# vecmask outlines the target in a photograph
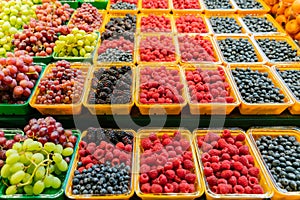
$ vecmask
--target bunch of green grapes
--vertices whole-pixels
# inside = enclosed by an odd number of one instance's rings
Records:
[[[7,51],[11,51],[12,49],[12,42],[14,34],[15,34],[19,31],[16,28],[11,26],[9,22],[1,20],[0,21],[0,57],[1,57],[5,56]]]
[[[45,188],[52,188],[56,189],[61,187],[61,180],[57,176],[67,171],[68,169],[68,165],[64,158],[73,154],[73,148],[68,147],[64,149],[60,144],[55,145],[54,143],[50,142],[45,143],[44,146],[40,142],[32,140],[33,139],[29,138],[22,143],[18,142],[13,145],[12,149],[6,151],[6,164],[2,167],[1,171],[1,175],[4,179],[4,184],[7,185],[6,195],[20,194],[37,195],[41,194]]]
[[[94,32],[89,34],[87,33],[83,30],[79,30],[78,28],[73,28],[75,29],[72,29],[71,33],[65,36],[63,35],[59,36],[58,40],[55,43],[54,51],[58,56],[59,57],[83,57],[90,58],[95,48],[97,43],[97,39],[98,35]]]

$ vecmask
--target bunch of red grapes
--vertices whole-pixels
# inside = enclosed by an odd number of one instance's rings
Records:
[[[20,56],[21,52],[15,54],[9,53],[7,54],[8,58],[0,58],[0,103],[18,104],[22,104],[27,101],[32,92],[32,88],[33,89],[39,77],[42,70],[42,67],[38,65],[34,65],[32,57],[25,55]]]

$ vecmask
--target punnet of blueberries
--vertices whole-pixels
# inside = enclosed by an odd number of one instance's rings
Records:
[[[269,59],[274,62],[288,62],[292,61],[295,62],[299,62],[300,60],[300,56],[297,55],[297,49],[293,49],[290,44],[288,44],[286,40],[280,40],[265,38],[267,39],[258,39],[256,40],[258,44],[262,50],[268,58]]]
[[[137,8],[138,7],[134,4],[128,3],[129,2],[124,2],[120,1],[122,2],[118,2],[114,4],[111,4],[111,9],[120,10],[136,10]]]
[[[292,92],[299,102],[300,98],[300,71],[298,70],[282,70],[282,71],[277,68],[276,69],[277,71],[281,77],[284,81],[285,83]]]
[[[230,4],[230,0],[204,0],[204,3],[208,9],[231,9],[233,8],[231,2]]]
[[[297,141],[295,136],[285,135],[281,135],[275,137],[267,136],[263,136],[257,139],[256,144],[267,166],[278,187],[285,192],[291,192],[300,191],[300,161],[299,163],[300,155],[300,143]]]
[[[271,21],[270,21],[265,17],[257,17],[248,15],[241,19],[243,20],[243,21],[251,32],[257,33],[261,32],[277,32],[277,28],[275,27]]]
[[[274,85],[272,81],[269,77],[268,73],[264,72],[260,72],[257,70],[253,70],[249,68],[237,68],[232,70],[232,74],[236,83],[238,89],[244,101],[248,103],[284,103],[284,95],[280,93],[280,89]]]
[[[225,38],[227,39],[218,40],[218,44],[225,60],[226,61],[230,63],[237,62],[258,62],[258,59],[255,50],[253,46],[249,41],[248,39],[241,38],[237,39],[233,38]]]
[[[259,10],[263,9],[263,8],[262,4],[255,0],[235,0],[236,4],[242,9],[259,9]]]
[[[230,17],[213,17],[209,18],[209,19],[214,32],[217,34],[226,33],[242,33],[242,26],[239,25],[235,19],[236,18]]]

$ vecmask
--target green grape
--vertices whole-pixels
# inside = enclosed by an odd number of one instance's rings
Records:
[[[78,56],[78,54],[79,54],[77,49],[73,48],[72,51],[72,52],[74,56]]]
[[[29,184],[31,184],[32,180],[30,180],[31,176],[29,173],[25,173],[25,175],[22,181],[22,183],[27,183],[29,180]]]
[[[13,149],[10,149],[6,151],[6,157],[8,157],[13,154],[17,154],[18,152],[17,151]]]
[[[55,163],[59,163],[63,160],[62,155],[58,153],[54,153],[54,156],[53,154],[52,158]]]
[[[61,186],[61,180],[59,178],[55,177],[53,177],[52,183],[51,187],[52,185],[52,188],[57,189]]]
[[[0,48],[0,55],[6,55],[6,50],[4,48]]]
[[[35,179],[40,180],[43,178],[46,172],[46,170],[44,166],[41,166],[37,168],[35,175]]]
[[[26,152],[23,154],[21,154],[20,158],[20,162],[24,164],[25,165],[29,165],[31,163],[30,160],[33,154],[32,152]]]
[[[11,165],[19,161],[20,159],[20,157],[18,153],[14,153],[12,154],[8,156],[7,155],[6,162],[7,164],[11,164]]]
[[[24,185],[24,190],[27,195],[33,195],[33,186],[31,185],[26,185],[25,187]]]
[[[87,57],[91,57],[91,54],[90,53],[86,53],[84,57],[89,58]]]
[[[15,173],[16,172],[24,169],[24,164],[20,162],[16,162],[18,163],[15,163],[11,166],[10,171],[11,173]]]
[[[64,157],[71,156],[72,155],[74,150],[72,149],[74,148],[68,147],[64,149],[62,153],[62,154]]]
[[[1,177],[6,178],[8,178],[11,174],[10,170],[11,166],[12,165],[6,164],[2,167],[1,172]]]
[[[33,140],[29,138],[27,139],[23,142],[23,148],[22,146],[23,150],[26,150],[28,146],[30,146],[33,141]]]
[[[53,173],[55,170],[55,166],[51,164],[49,167],[49,173]]]
[[[31,151],[31,152],[35,151],[39,151],[42,150],[42,144],[40,142],[34,141],[33,141],[30,146],[27,147],[27,151]]]
[[[7,22],[4,22],[3,26],[2,24],[3,29],[9,30],[11,27],[10,22],[9,24],[8,20],[4,20]]]
[[[3,48],[6,52],[7,51],[11,50],[11,44],[4,44],[2,50]]]
[[[80,55],[83,56],[87,53],[86,52],[83,48],[81,49],[80,50]]]
[[[87,45],[83,48],[88,52],[91,52],[93,49],[91,46]]]
[[[5,195],[12,195],[17,193],[17,186],[15,185],[11,185],[13,186],[10,186],[7,188],[5,193],[7,194]]]
[[[67,46],[67,51],[69,55],[73,52],[72,51],[73,47],[69,46],[68,48]]]
[[[77,43],[79,46],[83,46],[84,45],[84,41],[82,40],[78,40]]]
[[[65,53],[63,52],[62,52],[57,55],[60,57],[65,57]]]
[[[68,41],[67,40],[66,36],[62,35],[61,34],[58,38],[58,42],[57,40],[56,43],[60,43],[64,41]]]
[[[56,163],[56,165],[60,171],[64,172],[68,170],[68,165],[66,161],[64,160],[60,161],[62,162]]]
[[[24,187],[17,187],[17,194],[23,194],[24,192]]]
[[[52,186],[52,184],[54,176],[50,174],[44,177],[46,178],[44,180],[45,188],[48,188]]]
[[[76,33],[75,36],[76,41],[77,40],[82,40],[80,39],[84,38],[84,35],[80,34],[81,33]]]
[[[55,168],[54,172],[56,175],[60,175],[62,173],[59,169],[55,163]]]
[[[15,151],[20,152],[22,149],[22,144],[18,142],[16,142],[15,144],[14,142],[12,149],[17,150]]]
[[[50,153],[51,152],[55,150],[56,146],[54,143],[50,142],[46,142],[44,145],[44,150],[45,150]]]
[[[91,42],[87,39],[86,38],[84,42],[86,46],[90,46],[91,44]]]
[[[44,158],[43,154],[39,153],[34,153],[36,154],[33,154],[32,158],[31,158],[34,163],[37,164],[41,163],[44,159]]]
[[[40,180],[36,182],[33,187],[33,193],[34,195],[38,195],[42,193],[45,187],[44,182]]]
[[[79,30],[76,26],[75,28],[73,28],[71,32],[74,34],[76,34],[80,31]]]
[[[27,173],[32,174],[34,172],[35,168],[36,168],[34,164],[30,164],[26,171]]]
[[[14,185],[19,183],[23,180],[25,176],[25,172],[23,171],[19,171],[15,173],[11,176],[10,180],[10,184]]]
[[[67,42],[71,44],[74,42],[74,34],[68,34],[66,37]]]

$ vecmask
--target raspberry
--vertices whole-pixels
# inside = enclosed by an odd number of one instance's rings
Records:
[[[228,153],[224,153],[223,155],[222,153],[221,160],[230,160],[231,157],[230,156]]]
[[[169,145],[164,148],[168,151],[173,151],[174,149],[174,147]]]
[[[119,156],[121,152],[119,149],[114,149],[113,152],[114,157],[119,157]],[[103,150],[102,149],[102,151],[103,151]]]
[[[163,174],[161,174],[158,178],[159,184],[161,185],[165,185],[167,182],[167,177]]]
[[[181,182],[179,185],[179,189],[180,193],[189,193],[190,187],[188,183]]]
[[[228,143],[224,140],[226,139],[219,139],[218,141],[218,145],[220,149],[224,149],[223,148],[227,147]]]
[[[251,167],[248,171],[249,174],[254,177],[258,177],[260,171],[259,168],[255,167]]]
[[[173,188],[173,192],[177,193],[179,190],[179,186],[177,182],[172,182]]]
[[[218,194],[219,193],[218,188],[218,186],[213,186],[211,189],[212,192]]]
[[[183,154],[183,158],[188,160],[192,160],[193,156],[191,151],[185,151]]]
[[[88,145],[86,149],[86,152],[89,154],[93,154],[94,153],[96,149],[95,146],[90,146]]]
[[[237,183],[237,178],[235,176],[231,176],[228,181],[229,184],[233,186],[235,186]]]
[[[221,137],[217,134],[210,132],[206,135],[205,139],[209,142],[218,141],[220,138]]]
[[[155,180],[154,178],[151,182],[151,184],[159,184],[159,181],[157,177]]]
[[[146,173],[150,171],[150,166],[146,164],[142,164],[144,165],[141,165],[140,170],[141,173]]]
[[[222,134],[222,136],[225,138],[227,138],[231,137],[231,133],[230,130],[226,129],[225,129]]]
[[[234,162],[233,164],[233,168],[238,171],[241,171],[243,168],[243,164],[242,163],[237,161],[238,162]]]
[[[205,164],[204,162],[204,167],[211,167],[212,163],[208,162],[206,162]]]
[[[168,160],[164,157],[159,155],[158,157],[157,155],[156,163],[159,165],[165,165],[165,164],[167,161]]]
[[[86,169],[92,168],[91,167],[95,164],[92,163],[90,163],[86,165]]]
[[[183,168],[184,168],[189,170],[194,168],[194,163],[190,160],[184,160],[183,164]]]
[[[119,165],[120,164],[120,160],[118,158],[114,158],[111,162],[113,166]]]
[[[124,150],[125,147],[123,143],[121,142],[119,142],[116,144],[116,148],[122,150]]]
[[[157,140],[158,138],[156,134],[157,133],[151,133],[149,137],[150,140],[153,141]]]
[[[163,152],[159,155],[167,159],[169,156],[168,152]]]
[[[153,152],[158,152],[162,150],[163,149],[163,145],[160,143],[158,143],[154,145],[152,149]]]
[[[165,172],[167,170],[172,170],[173,168],[173,163],[171,162],[167,162],[164,167]]]
[[[211,167],[215,173],[216,172],[219,171],[221,166],[220,165],[219,163],[213,163],[212,162]]]
[[[185,179],[188,183],[192,184],[195,183],[196,179],[196,175],[192,173],[187,174],[185,175]]]
[[[181,148],[180,143],[179,141],[173,141],[173,143],[172,143],[174,147],[180,146]]]
[[[212,145],[204,142],[202,145],[202,147],[201,147],[203,152],[207,152],[211,150],[213,147]]]
[[[217,178],[221,178],[221,171],[219,171],[215,173],[215,175]]]
[[[154,169],[151,170],[147,173],[150,178],[153,179],[154,179],[158,177],[158,171]]]
[[[152,156],[153,154],[152,150],[148,150],[144,151],[142,155],[146,157],[148,156]]]
[[[218,163],[219,161],[219,156],[212,156],[210,160],[212,163]]]
[[[186,150],[190,148],[190,142],[189,141],[185,139],[181,139],[180,142],[181,146],[183,150]]]
[[[201,159],[203,163],[211,161],[210,160],[211,156],[207,153],[203,153],[201,157]]]
[[[226,142],[229,144],[234,144],[235,142],[235,140],[231,137],[230,137],[226,139]]]
[[[97,149],[94,153],[93,155],[95,159],[96,158],[98,160],[99,160],[103,157],[105,153],[104,154],[104,150],[100,149]]]
[[[180,155],[182,155],[183,151],[182,152],[182,147],[181,146],[177,146],[175,149],[175,152]]]
[[[171,137],[166,133],[164,133],[161,138],[162,138],[162,140],[169,138]]]
[[[141,188],[141,192],[146,193],[150,193],[151,189],[150,183],[146,183],[142,185]]]
[[[149,177],[146,173],[142,173],[144,174],[141,174],[139,180],[141,184],[146,183],[149,181]]]
[[[235,185],[233,189],[233,192],[237,194],[244,194],[244,187],[240,185]]]
[[[169,138],[167,138],[163,140],[162,143],[163,146],[166,146],[172,143],[172,140]]]
[[[254,164],[254,159],[252,155],[246,155],[246,157],[248,161],[250,164]]]
[[[207,152],[211,155],[209,156],[220,156],[221,155],[221,151],[220,151],[216,149],[212,149]]]
[[[113,144],[110,144],[110,143],[106,145],[105,150],[108,152],[112,152],[114,148]]]
[[[248,173],[248,168],[244,166],[241,172],[242,175],[247,175]]]
[[[162,193],[163,190],[161,185],[157,184],[153,184],[151,187],[151,193]]]
[[[161,142],[159,139],[155,139],[157,140],[153,141],[153,145],[158,144],[162,143]]]
[[[263,188],[259,185],[254,185],[252,188],[252,193],[255,194],[263,194],[264,193]]]
[[[218,192],[221,194],[228,194],[232,192],[232,186],[227,184],[219,184],[218,187]]]
[[[231,170],[223,170],[221,173],[221,177],[227,179],[228,179],[233,175],[233,171]]]
[[[210,187],[217,185],[218,178],[213,175],[211,176],[210,176],[206,178],[207,182],[208,183]]]
[[[180,165],[181,167],[181,161],[177,158],[176,160],[175,158],[172,162],[173,164],[173,168],[177,169],[177,167],[178,169]]]
[[[231,166],[231,162],[227,160],[223,161],[221,163],[221,169],[225,170],[229,170]]]
[[[227,180],[222,178],[221,178],[217,180],[217,184],[219,185],[220,184],[227,184]]]
[[[242,176],[238,178],[238,184],[244,187],[248,186],[248,180],[246,176]]]
[[[252,194],[252,188],[249,186],[248,186],[244,188],[244,193],[247,194]]]
[[[107,144],[109,144],[105,141],[101,141],[99,145],[99,148],[104,149],[105,149]]]
[[[238,154],[239,153],[239,149],[234,145],[230,144],[228,144],[228,147],[227,145],[229,155],[233,156]]]
[[[164,187],[164,192],[167,193],[172,193],[174,191],[174,187],[171,183],[167,183]]]
[[[127,144],[125,147],[125,151],[130,152],[132,151],[132,145],[131,144]]]
[[[244,166],[248,166],[249,164],[248,160],[246,156],[243,156],[239,157],[238,161]]]
[[[84,157],[82,160],[82,163],[84,166],[88,164],[93,162],[90,156],[86,156],[88,157]]]
[[[81,149],[85,149],[87,147],[87,143],[84,141],[80,141],[79,146],[80,151]]]
[[[170,158],[172,158],[176,157],[177,154],[176,151],[169,151],[168,154]]]
[[[182,136],[180,131],[174,131],[173,139],[178,140],[180,140]]]
[[[208,176],[206,177],[213,175],[213,169],[210,167],[204,167],[204,170],[203,171],[205,176]]]
[[[236,137],[236,141],[241,141],[241,142],[245,140],[245,138],[246,138],[244,134],[238,134]]]
[[[164,172],[164,167],[162,166],[157,166],[156,169],[157,170],[159,174]]]
[[[244,145],[240,147],[239,150],[239,154],[242,155],[248,155],[249,153],[249,147],[245,145]]]
[[[238,149],[239,148],[244,145],[243,144],[243,143],[239,141],[237,141],[236,143],[235,141],[235,145]]]
[[[141,144],[143,149],[146,150],[151,148],[152,147],[152,143],[150,139],[148,138],[144,138],[143,140],[142,138]]]
[[[82,173],[85,168],[86,167],[81,167],[77,169],[79,170],[78,171],[81,173]]]
[[[252,187],[257,184],[258,184],[259,181],[258,180],[256,177],[249,177],[248,181],[249,179],[249,183],[248,184]]]
[[[170,180],[171,180],[175,178],[175,174],[174,170],[167,170],[165,173],[165,174],[169,181]]]
[[[217,141],[213,141],[212,143],[211,141],[211,146],[212,144],[213,148],[218,149],[219,148],[218,143]]]
[[[239,178],[241,176],[240,172],[236,171],[233,171],[233,176],[236,176],[234,177]]]
[[[174,181],[178,183],[182,182],[181,181],[181,177],[180,179],[178,176],[175,176]]]
[[[232,160],[235,161],[239,161],[239,157],[241,156],[238,155],[234,155],[233,157],[232,155]]]
[[[120,156],[119,157],[120,161],[125,162],[129,159],[129,155],[124,152],[120,152]]]
[[[198,137],[197,142],[199,148],[201,148],[204,142],[202,137]]]
[[[85,157],[86,155],[86,150],[82,149],[78,151],[80,152],[79,153],[80,157]]]
[[[181,168],[182,169],[177,169],[176,172],[176,174],[179,178],[184,179],[186,174],[186,170]]]
[[[189,184],[190,190],[189,188],[189,193],[194,193],[195,191],[195,185],[193,184]]]

